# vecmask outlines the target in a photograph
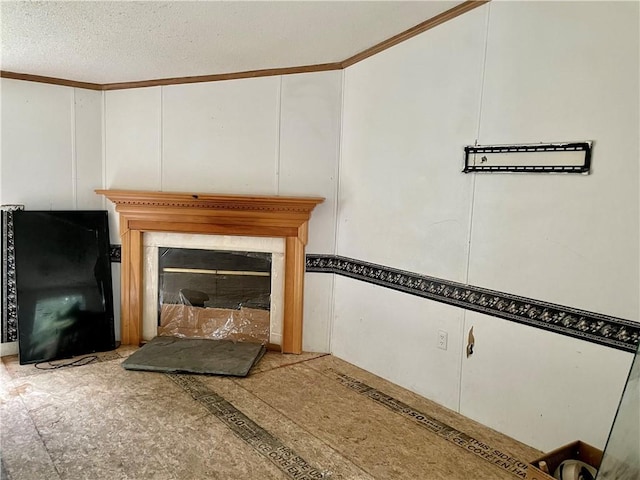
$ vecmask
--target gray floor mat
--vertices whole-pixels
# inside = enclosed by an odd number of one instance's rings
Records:
[[[226,375],[243,377],[247,375],[252,366],[259,361],[266,351],[265,347],[261,344],[223,340],[185,338],[165,336],[159,336],[150,341],[126,359],[122,364],[125,369],[164,372]]]

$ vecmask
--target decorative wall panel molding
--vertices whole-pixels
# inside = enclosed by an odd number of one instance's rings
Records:
[[[344,257],[329,255],[306,255],[306,272],[333,273],[425,298],[538,328],[628,352],[636,352],[640,338],[640,323],[551,303],[446,280]]]
[[[17,341],[17,294],[15,264],[15,252],[13,222],[13,212],[24,209],[24,205],[4,205],[0,207],[1,219],[1,238],[2,256],[1,271],[2,293],[1,306],[2,310],[1,315],[1,342],[5,343]]]

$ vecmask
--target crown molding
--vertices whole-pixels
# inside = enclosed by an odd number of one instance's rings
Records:
[[[342,68],[346,68],[374,55],[412,38],[422,33],[459,16],[478,7],[490,2],[492,0],[469,0],[442,13],[394,36],[375,45],[341,62]]]
[[[140,81],[103,84],[101,89],[106,91],[111,90],[128,89],[149,87],[208,82],[274,76],[337,70],[343,69],[340,62],[292,67],[275,68],[240,72],[183,77],[179,77]]]
[[[63,86],[93,90],[103,90],[103,85],[95,83],[83,82],[67,79],[21,73],[0,70],[0,77],[4,78],[50,84]]]
[[[207,82],[285,75],[340,70],[344,69],[426,31],[487,3],[492,0],[468,0],[448,10],[340,62],[256,70],[250,71],[194,76],[179,77],[138,81],[100,84],[73,80],[0,70],[0,77],[6,78],[102,91],[116,90]]]

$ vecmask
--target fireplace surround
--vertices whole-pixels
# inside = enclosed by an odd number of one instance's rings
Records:
[[[285,239],[284,316],[281,349],[283,353],[302,353],[303,301],[305,263],[305,249],[308,239],[308,221],[314,207],[325,200],[321,197],[300,197],[212,194],[119,190],[95,190],[114,203],[119,216],[119,224],[122,247],[121,282],[121,344],[140,345],[142,331],[143,285],[143,233],[148,232],[159,232],[267,237],[280,237]]]

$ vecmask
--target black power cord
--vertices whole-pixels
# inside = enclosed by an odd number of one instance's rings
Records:
[[[47,362],[49,366],[43,367],[42,365],[46,362],[36,363],[35,368],[43,370],[52,370],[69,367],[75,367],[87,365],[97,360],[99,358],[95,355],[92,355],[84,357],[65,363],[52,364],[51,362]]]

